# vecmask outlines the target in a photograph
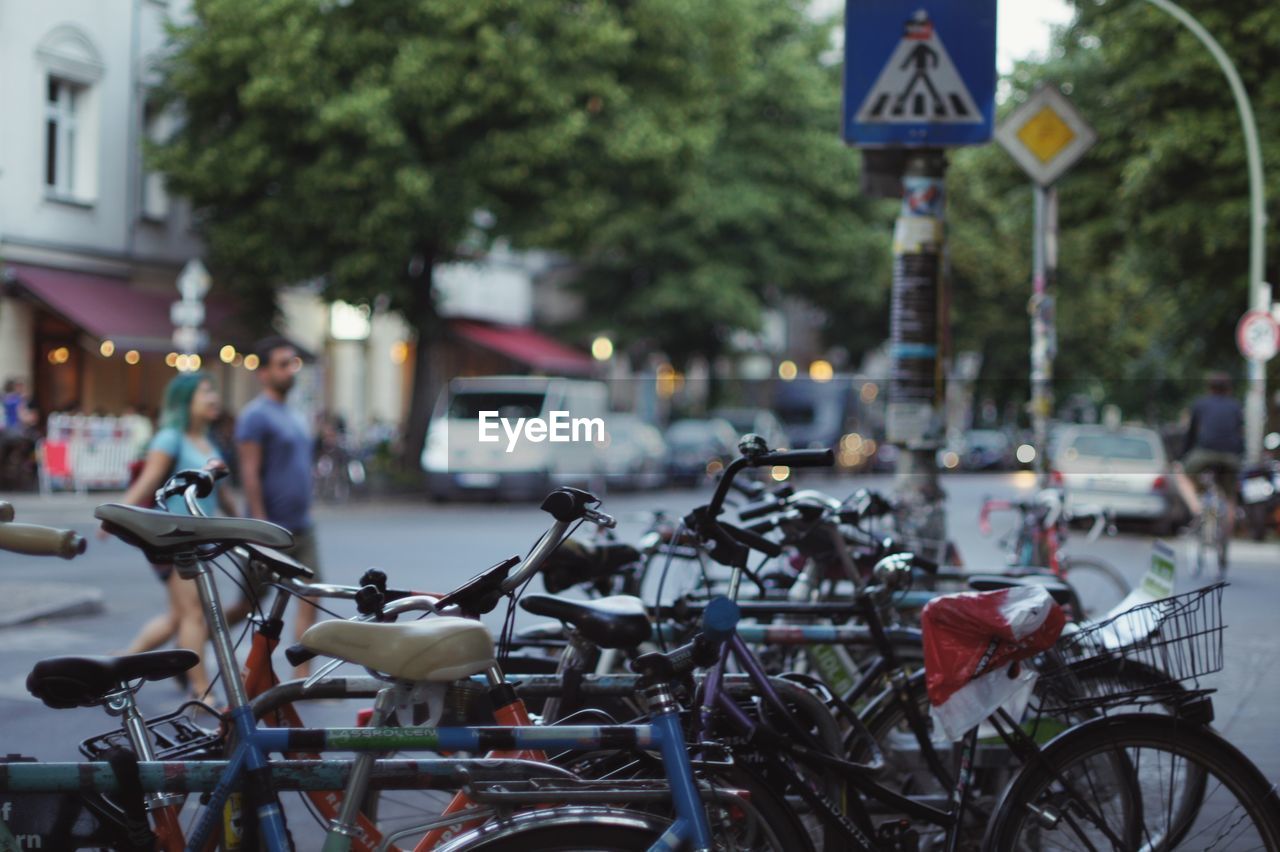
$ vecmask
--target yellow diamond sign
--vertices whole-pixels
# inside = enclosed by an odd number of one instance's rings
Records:
[[[1041,162],[1048,163],[1066,148],[1077,136],[1051,105],[1046,105],[1018,130],[1017,137]]]
[[[1000,122],[994,138],[1013,158],[1035,182],[1048,187],[1076,163],[1096,141],[1096,134],[1069,100],[1056,86],[1046,85],[1039,88]]]

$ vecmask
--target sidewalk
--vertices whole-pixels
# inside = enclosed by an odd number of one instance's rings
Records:
[[[15,627],[44,619],[92,615],[104,610],[103,590],[84,584],[45,582],[16,582],[0,573],[0,629]],[[14,505],[15,521],[63,527],[72,526],[84,534],[96,525],[92,515],[94,507],[119,496],[114,492],[97,492],[88,494],[60,493],[47,498],[34,493],[0,492],[0,500]],[[26,557],[6,555],[2,562],[9,564]]]
[[[13,627],[48,618],[92,615],[102,612],[104,608],[103,595],[101,589],[64,583],[22,583],[0,582],[0,629]]]
[[[46,497],[34,492],[0,492],[0,501],[12,504],[15,511],[15,522],[52,523],[52,521],[39,521],[39,517],[58,516],[64,525],[72,518],[76,522],[91,523],[93,519],[93,508],[103,503],[118,501],[123,492],[107,491],[97,491],[80,494],[73,492],[59,492]]]

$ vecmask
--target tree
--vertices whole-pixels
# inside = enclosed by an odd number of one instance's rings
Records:
[[[1198,386],[1204,370],[1238,367],[1232,329],[1247,304],[1248,192],[1239,119],[1225,79],[1203,46],[1175,20],[1140,0],[1077,1],[1077,19],[1055,36],[1052,59],[1040,64],[1021,63],[1013,75],[1010,108],[1041,80],[1062,85],[1099,133],[1099,143],[1060,183],[1061,242],[1058,296],[1058,397],[1077,389],[1121,404],[1126,411],[1154,418],[1171,415]],[[957,303],[974,306],[956,317],[958,336],[988,352],[987,365],[1001,375],[1026,375],[1026,311],[1008,314],[1029,296],[1030,194],[1028,183],[999,151],[990,148],[963,152],[956,159],[953,220],[965,239],[953,239]],[[1280,84],[1272,69],[1280,6],[1257,0],[1222,5],[1202,0],[1181,3],[1213,33],[1236,64],[1253,101],[1263,140],[1270,199],[1280,190]],[[1273,240],[1267,259],[1272,270],[1278,254]]]
[[[432,287],[434,267],[500,237],[546,247],[580,245],[609,220],[625,213],[627,197],[640,193],[658,203],[674,195],[687,170],[705,158],[721,120],[722,94],[745,65],[738,0],[712,2],[561,0],[195,0],[193,23],[176,29],[163,89],[184,114],[181,129],[152,155],[172,190],[192,200],[215,272],[232,287],[258,299],[275,288],[304,281],[322,280],[326,297],[366,303],[384,294],[417,334],[414,384],[405,444],[409,457],[421,448],[435,386],[427,344],[441,330]]]
[[[750,59],[740,75],[723,81],[724,114],[701,168],[687,172],[674,199],[646,194],[626,195],[626,213],[613,218],[589,240],[577,286],[585,296],[589,323],[612,329],[622,344],[663,351],[679,364],[693,355],[714,356],[724,349],[731,330],[758,328],[762,309],[792,294],[822,306],[828,316],[827,341],[860,352],[881,342],[888,288],[890,210],[859,194],[858,155],[843,144],[838,134],[841,94],[838,69],[821,61],[830,47],[830,24],[811,20],[803,3],[753,0],[742,4],[743,55]]]

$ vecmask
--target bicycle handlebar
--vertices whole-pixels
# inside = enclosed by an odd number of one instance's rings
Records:
[[[747,504],[737,509],[738,518],[743,521],[750,521],[778,511],[784,508],[784,504],[775,499],[767,499]]]
[[[85,539],[74,531],[24,523],[2,522],[0,526],[0,549],[16,553],[33,556],[54,556],[69,560],[85,552],[87,545]]]
[[[751,466],[784,466],[797,468],[820,467],[830,467],[834,465],[834,453],[831,448],[825,449],[815,449],[772,451],[751,458]]]
[[[738,605],[728,597],[718,596],[707,603],[703,611],[700,632],[688,643],[669,652],[650,652],[639,657],[632,665],[632,670],[641,675],[642,683],[667,682],[683,676],[700,667],[714,665],[719,658],[722,645],[732,637],[741,615]]]
[[[229,469],[222,461],[214,459],[208,462],[203,469],[186,469],[175,472],[155,493],[155,503],[162,507],[170,497],[182,495],[187,498],[188,506],[193,499],[202,499],[212,494],[215,483],[229,475]],[[194,494],[189,493],[193,490]]]

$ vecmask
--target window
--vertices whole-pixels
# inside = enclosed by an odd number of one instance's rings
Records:
[[[52,194],[70,199],[77,195],[77,145],[82,143],[78,136],[78,115],[83,99],[83,87],[51,75],[47,83],[46,114],[46,187]]]
[[[1156,459],[1154,444],[1145,438],[1116,435],[1081,435],[1072,443],[1072,448],[1079,456],[1096,457],[1119,460],[1151,461]]]
[[[169,212],[169,199],[162,174],[147,168],[147,154],[144,148],[141,172],[142,185],[140,194],[142,218],[155,221],[165,221]],[[169,128],[167,113],[155,101],[147,101],[144,106],[143,123],[143,134],[146,141],[154,144],[166,141]]]
[[[104,76],[105,68],[100,53],[87,33],[74,25],[61,25],[51,30],[37,45],[36,54],[43,71],[38,83],[40,90],[31,94],[37,97],[43,111],[31,116],[33,140],[44,147],[43,179],[46,197],[52,200],[86,206],[92,205],[97,197],[101,154],[99,142],[101,100],[98,85]]]

